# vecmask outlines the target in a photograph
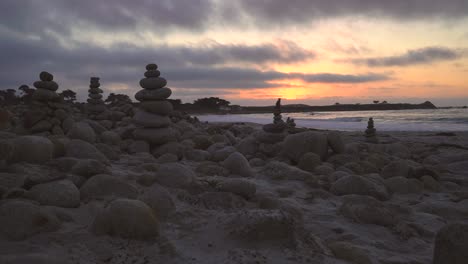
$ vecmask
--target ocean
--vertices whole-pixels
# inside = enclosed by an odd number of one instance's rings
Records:
[[[373,117],[376,130],[381,131],[468,131],[468,109],[452,108],[454,109],[435,109],[413,110],[372,111],[348,111],[324,112],[284,113],[282,114],[284,121],[288,117],[294,118],[298,127],[304,127],[322,129],[349,131],[362,131],[366,129],[369,117]],[[216,122],[252,122],[262,124],[272,123],[273,118],[273,114],[228,114],[224,115],[201,115],[197,116],[201,121]]]

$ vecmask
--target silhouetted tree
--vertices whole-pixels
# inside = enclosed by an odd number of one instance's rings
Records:
[[[380,103],[382,104],[387,104],[388,102],[387,101],[383,101],[383,102]]]
[[[120,94],[110,93],[104,102],[107,103],[112,106],[119,104],[132,103],[132,102],[129,96],[128,95]]]
[[[75,92],[71,90],[68,89],[63,91],[62,92],[58,94],[63,97],[64,100],[72,103],[76,100],[76,92]]]
[[[181,105],[182,103],[181,99],[167,99],[167,101],[168,101],[175,107],[177,107]]]
[[[223,106],[227,106],[231,103],[229,101],[215,97],[210,97],[208,98],[202,98],[195,100],[193,104],[200,107],[212,109],[219,109],[219,107]]]
[[[336,102],[335,105],[340,105],[340,103],[338,102]]]
[[[31,102],[33,94],[34,94],[35,89],[33,88],[31,88],[27,85],[22,85],[17,89],[20,90],[22,95],[21,94],[20,100],[26,103],[27,103]]]
[[[375,104],[377,104],[381,101],[376,100],[372,102]]]
[[[17,103],[19,100],[19,99],[16,95],[16,90],[12,89],[9,89],[5,90],[0,90],[0,95],[3,100],[3,103],[9,105]]]

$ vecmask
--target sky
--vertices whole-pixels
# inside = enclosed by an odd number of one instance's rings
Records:
[[[0,89],[16,89],[23,84],[31,85],[38,79],[40,71],[50,71],[60,86],[59,90],[71,89],[77,92],[79,101],[86,100],[90,76],[99,76],[105,96],[110,93],[123,93],[132,97],[139,89],[139,80],[143,77],[146,63],[156,63],[173,92],[172,97],[189,103],[198,98],[214,96],[229,100],[232,104],[249,105],[272,105],[279,96],[288,104],[302,103],[313,105],[324,105],[338,103],[369,103],[375,100],[394,102],[420,103],[428,100],[439,106],[468,105],[468,0],[231,0],[82,0],[78,1],[48,0],[0,0]]]

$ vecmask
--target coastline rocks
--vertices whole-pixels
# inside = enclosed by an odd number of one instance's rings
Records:
[[[143,201],[146,204],[153,209],[156,215],[160,218],[165,219],[176,210],[175,204],[167,190],[161,186],[155,184],[145,191],[144,194],[140,196],[139,200]]]
[[[381,225],[379,226],[390,227],[394,226],[399,222],[394,211],[389,210],[385,204],[377,200],[372,197],[365,195],[349,195],[344,197],[344,201],[339,210],[341,214],[350,219],[359,223]]]
[[[366,176],[366,177],[354,175],[349,175],[340,178],[332,184],[330,191],[336,195],[342,196],[352,194],[364,195],[368,195],[376,198],[380,200],[388,200],[389,196],[388,192],[385,186],[382,181],[376,177]]]
[[[91,227],[92,232],[97,235],[106,235],[116,236],[128,239],[133,239],[144,240],[156,237],[159,235],[159,222],[152,209],[144,203],[138,200],[118,199],[111,202],[108,206],[98,213]]]
[[[148,143],[156,145],[160,145],[168,142],[177,141],[177,140],[180,135],[177,131],[169,127],[165,127],[167,128],[138,128],[134,130],[133,134],[136,139],[147,141]]]
[[[218,184],[217,189],[221,191],[230,192],[241,196],[246,199],[250,199],[254,197],[256,192],[256,185],[253,183],[249,181],[242,179],[227,179]]]
[[[314,172],[315,168],[319,166],[321,163],[321,158],[317,154],[310,152],[306,153],[300,158],[298,165],[299,168],[305,171],[312,172]]]
[[[230,192],[205,192],[199,196],[200,202],[206,209],[211,210],[229,210],[242,208],[246,206],[246,201],[241,197],[237,195]]]
[[[186,188],[190,186],[195,178],[195,174],[190,168],[178,163],[165,163],[161,164],[155,176],[155,180],[159,183],[164,186],[175,188]]]
[[[264,166],[261,171],[262,174],[271,179],[278,180],[316,180],[316,177],[312,174],[308,172],[289,165],[283,162],[275,161],[271,161]]]
[[[71,139],[78,139],[83,140],[90,143],[94,143],[96,140],[96,135],[93,129],[88,123],[84,122],[77,122],[73,124],[72,128],[68,131],[67,136]]]
[[[13,147],[10,156],[9,162],[13,163],[16,162],[41,163],[47,162],[53,158],[54,154],[54,144],[47,138],[39,136],[21,136],[14,139],[12,145]]]
[[[68,180],[63,180],[40,184],[33,186],[27,194],[28,197],[38,202],[42,205],[48,205],[60,207],[71,208],[78,207],[80,203],[80,193],[76,186],[72,182]]]
[[[141,102],[147,101],[151,101],[164,100],[170,97],[172,93],[171,89],[167,88],[159,88],[161,89],[147,90],[141,90],[135,94],[135,99]]]
[[[0,203],[0,233],[9,240],[23,240],[38,233],[53,231],[58,229],[60,225],[60,221],[54,215],[32,202],[20,200],[7,200]]]
[[[467,262],[468,256],[468,252],[467,248],[468,242],[468,224],[456,223],[454,224],[450,224],[444,227],[437,233],[435,241],[434,251],[433,264],[443,264],[447,263],[456,264],[463,264]]]
[[[382,170],[382,177],[386,179],[388,178],[401,176],[402,177],[409,177],[411,169],[407,161],[401,160],[397,160],[399,161],[394,161],[386,165]]]
[[[122,198],[126,198],[135,199],[138,195],[138,190],[133,186],[129,184],[124,181],[112,176],[103,174],[99,174],[92,177],[86,181],[80,189],[80,193],[82,201],[89,201],[93,199],[102,199],[115,197]]]
[[[169,115],[173,110],[173,106],[170,102],[166,101],[142,101],[139,105],[142,110],[152,113],[158,113],[162,115]]]
[[[134,123],[138,126],[142,126],[146,128],[161,128],[169,126],[171,122],[170,118],[167,116],[155,114],[140,110],[137,110],[133,118]]]
[[[242,154],[238,152],[235,152],[231,154],[223,161],[223,166],[229,171],[234,174],[236,174],[245,177],[251,177],[253,174],[253,172],[248,161],[247,160]]]
[[[340,154],[345,152],[345,144],[339,132],[330,132],[327,134],[328,144],[333,151],[335,153]]]
[[[96,147],[89,143],[85,141],[77,139],[72,140],[66,144],[65,149],[65,156],[68,157],[72,157],[80,159],[94,159],[106,163],[104,164],[109,164],[109,161],[106,156],[103,155]]]
[[[323,161],[326,157],[328,152],[328,144],[327,135],[323,133],[311,131],[307,131],[309,132],[305,132],[289,135],[284,140],[282,155],[295,162],[298,163],[303,155],[308,152],[312,152],[320,156]]]

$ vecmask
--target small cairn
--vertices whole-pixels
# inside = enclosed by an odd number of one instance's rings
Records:
[[[53,75],[45,71],[40,73],[40,81],[37,81],[33,84],[36,89],[32,96],[32,104],[31,109],[24,114],[23,123],[24,127],[27,131],[27,133],[49,134],[60,135],[64,135],[63,124],[73,122],[70,120],[65,120],[70,118],[66,105],[63,104],[63,100],[56,92],[60,86],[53,80]]]
[[[91,77],[90,79],[90,83],[88,93],[89,91],[89,98],[87,99],[88,105],[87,107],[89,118],[95,120],[101,119],[98,116],[107,110],[106,109],[103,99],[102,101],[103,95],[102,97],[103,90],[99,88],[100,86],[99,77]]]
[[[138,127],[134,132],[134,138],[138,140],[142,140],[147,142],[153,146],[161,145],[172,141],[176,141],[179,135],[174,129],[169,127],[172,123],[169,115],[173,110],[172,104],[166,100],[172,93],[171,89],[166,87],[167,82],[165,78],[160,77],[160,72],[156,64],[148,64],[146,67],[145,78],[140,80],[140,85],[143,89],[139,91],[135,94],[135,99],[140,102],[138,110],[136,110],[133,120],[134,124]]]
[[[263,130],[268,133],[280,133],[284,132],[287,127],[287,124],[283,121],[281,113],[281,98],[278,98],[278,99],[275,106],[273,114],[274,114],[273,120],[273,124],[268,124],[263,126]]]
[[[365,133],[366,141],[370,143],[378,143],[377,135],[376,134],[376,130],[374,126],[374,121],[372,117],[370,119],[369,117],[367,129],[366,128]]]

